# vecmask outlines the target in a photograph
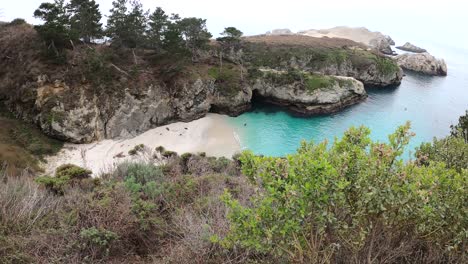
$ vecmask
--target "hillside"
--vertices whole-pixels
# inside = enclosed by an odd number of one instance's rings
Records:
[[[368,85],[377,86],[395,85],[400,83],[402,76],[401,70],[395,63],[381,55],[366,50],[358,44],[348,40],[324,39],[296,36],[260,36],[244,38],[236,49],[226,48],[214,43],[205,51],[200,51],[196,60],[182,54],[160,53],[145,49],[116,48],[111,46],[91,44],[76,44],[54,60],[45,53],[42,41],[32,26],[24,25],[1,27],[0,48],[0,95],[11,112],[25,120],[37,124],[45,133],[58,139],[75,142],[90,142],[97,139],[121,137],[136,135],[154,127],[177,121],[186,121],[198,118],[209,112],[237,115],[249,109],[258,83],[295,87],[293,91],[312,91],[319,94],[331,87],[338,90],[346,104],[338,102],[334,106],[320,107],[320,104],[330,104],[334,101],[311,101],[306,103],[323,110],[310,112],[298,111],[302,114],[331,113],[363,100],[365,95],[352,100],[344,100],[347,96],[347,88],[332,85],[339,82],[326,82],[326,75],[350,76]],[[273,70],[274,76],[264,72],[269,69]],[[296,105],[289,110],[306,108]],[[266,98],[274,104],[276,98]]]

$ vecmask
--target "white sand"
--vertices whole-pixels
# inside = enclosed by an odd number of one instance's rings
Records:
[[[233,128],[228,124],[225,116],[214,114],[209,114],[205,117],[188,123],[179,122],[156,128],[130,139],[114,140],[110,139],[88,144],[65,144],[64,148],[55,156],[48,157],[45,167],[45,171],[49,174],[54,172],[55,168],[63,164],[69,163],[84,167],[93,171],[93,175],[99,175],[100,173],[107,172],[123,161],[134,160],[141,160],[150,159],[156,147],[162,146],[167,150],[175,151],[180,154],[187,152],[195,153],[200,152],[205,152],[209,156],[214,156],[219,157],[224,156],[229,158],[241,149]],[[128,154],[129,150],[140,144],[145,144],[145,150],[133,156]]]

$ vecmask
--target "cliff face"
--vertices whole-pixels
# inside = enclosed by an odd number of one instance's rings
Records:
[[[362,83],[350,77],[331,76],[308,74],[303,74],[294,80],[287,82],[282,81],[289,73],[279,72],[265,71],[266,75],[262,78],[257,79],[253,87],[258,96],[265,101],[274,104],[285,107],[297,114],[306,116],[311,115],[337,112],[348,106],[364,100],[367,96],[367,94]]]
[[[44,47],[34,30],[28,24],[13,28],[3,29],[0,36],[0,98],[17,117],[36,124],[48,135],[64,140],[79,143],[108,138],[134,136],[154,127],[177,121],[189,121],[203,116],[210,111],[232,115],[237,115],[250,109],[253,93],[302,114],[331,113],[360,101],[366,96],[362,83],[352,77],[370,85],[384,85],[398,84],[401,79],[400,68],[387,59],[359,48],[358,44],[351,42],[342,43],[318,41],[312,38],[303,40],[299,46],[295,39],[280,40],[297,44],[277,43],[275,39],[245,39],[237,50],[224,50],[221,57],[220,47],[214,45],[208,53],[202,54],[197,62],[170,54],[158,54],[143,50],[117,50],[101,45],[75,45],[74,50],[67,50],[62,61],[50,60],[44,53]],[[326,76],[320,74],[349,76],[349,78]]]
[[[395,57],[395,62],[403,68],[407,70],[418,72],[429,75],[436,76],[447,76],[447,67],[446,62],[442,59],[438,59],[426,52],[423,53],[413,54],[406,53],[408,54],[402,54]]]

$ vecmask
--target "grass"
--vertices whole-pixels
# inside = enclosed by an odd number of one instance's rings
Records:
[[[2,109],[0,112],[0,123],[2,124],[0,127],[0,163],[7,163],[9,166],[9,172],[15,172],[26,168],[30,168],[34,170],[40,170],[39,165],[39,161],[43,161],[46,155],[52,155],[58,152],[64,144],[62,142],[48,137],[42,133],[39,129],[32,125],[23,123],[19,120],[13,118],[9,113]]]
[[[297,70],[290,70],[286,72],[274,71],[264,71],[263,78],[271,82],[276,85],[292,85],[299,84],[303,86],[310,93],[318,89],[325,89],[333,87],[338,81],[341,86],[342,82],[338,79],[331,76],[310,73],[306,72],[302,72]]]
[[[375,54],[373,52],[361,49],[351,49],[340,47],[307,46],[295,45],[290,44],[274,45],[269,45],[264,43],[257,42],[246,44],[246,60],[252,68],[265,67],[280,70],[286,70],[291,67],[294,63],[299,65],[301,69],[309,68],[310,70],[319,71],[325,67],[335,65],[339,67],[347,62],[359,70],[363,70],[375,64],[377,69],[382,75],[389,75],[398,71],[399,67],[389,58]]]

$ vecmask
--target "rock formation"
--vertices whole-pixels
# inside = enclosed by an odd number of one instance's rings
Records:
[[[321,39],[296,35],[275,35],[244,39],[238,49],[223,50],[221,59],[219,46],[214,45],[195,62],[189,60],[181,61],[172,57],[152,59],[153,55],[141,50],[134,53],[130,50],[115,50],[111,47],[101,46],[90,54],[89,47],[77,44],[73,50],[65,50],[66,61],[56,64],[43,57],[43,44],[32,27],[23,24],[19,30],[8,26],[8,32],[0,32],[0,102],[19,118],[37,125],[47,134],[56,138],[77,143],[89,142],[100,139],[133,136],[155,127],[178,121],[188,121],[199,118],[210,112],[237,115],[250,109],[253,96],[259,96],[274,103],[282,105],[293,111],[304,114],[331,113],[363,100],[366,96],[361,84],[383,86],[399,84],[402,77],[401,69],[390,59],[366,50],[359,44],[350,40],[336,39]],[[101,55],[119,52],[113,59]],[[93,68],[89,68],[90,63],[95,63]],[[346,77],[324,76],[337,75]]]
[[[395,48],[405,51],[407,51],[415,53],[422,53],[427,52],[427,50],[416,46],[408,42],[407,42],[402,46],[398,46]]]
[[[280,84],[272,82],[267,78],[257,79],[253,87],[254,91],[260,98],[267,102],[284,107],[297,114],[305,116],[318,114],[331,113],[336,112],[348,106],[352,105],[365,99],[367,94],[362,83],[350,77],[330,76],[319,76],[311,76],[316,79],[309,79],[305,78],[305,85],[301,81],[297,81],[287,84]],[[326,82],[320,84],[316,87],[312,87],[307,82],[317,83],[313,80],[323,80],[324,78]],[[276,74],[286,74],[284,73],[273,73]]]
[[[411,54],[403,54],[399,55],[394,58],[397,63],[404,69],[422,73],[424,74],[436,76],[447,76],[447,65],[443,59],[438,59],[426,52],[425,53]]]

